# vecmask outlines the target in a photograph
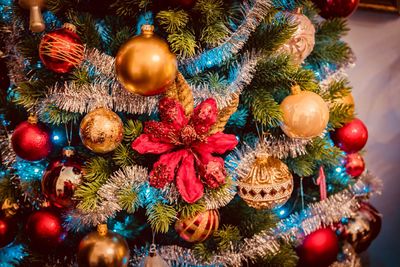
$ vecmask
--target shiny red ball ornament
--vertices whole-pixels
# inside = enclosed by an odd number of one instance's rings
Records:
[[[67,23],[61,28],[51,32],[43,36],[39,46],[39,55],[41,60],[46,67],[51,70],[57,73],[61,73],[61,74],[70,72],[74,68],[80,65],[84,58],[84,47],[82,42],[80,38],[76,33],[76,29],[74,25]]]
[[[15,238],[17,234],[18,228],[18,224],[11,218],[5,216],[5,215],[1,215],[3,216],[0,216],[0,248],[1,248],[11,243]]]
[[[299,257],[299,261],[298,266],[306,267],[326,267],[333,263],[336,259],[337,255],[339,251],[339,243],[337,237],[335,233],[332,229],[328,228],[323,228],[313,232],[307,236],[305,238],[301,246],[297,247],[297,253]]]
[[[322,17],[326,19],[330,19],[334,18],[341,17],[343,18],[348,17],[357,9],[359,2],[359,0],[312,0],[320,10],[320,13],[319,13]]]
[[[28,219],[26,226],[26,231],[28,236],[31,243],[31,247],[35,249],[42,250],[54,248],[61,244],[65,236],[65,233],[63,228],[61,219],[59,215],[49,210],[40,210],[32,213]]]
[[[355,217],[349,221],[348,225],[344,228],[346,229],[347,241],[354,247],[356,252],[360,253],[368,249],[373,240],[377,237],[381,229],[382,225],[382,220],[381,215],[370,203],[363,202]]]
[[[351,122],[347,123],[341,128],[337,129],[333,132],[331,136],[336,146],[337,146],[342,150],[348,153],[354,153],[360,151],[364,147],[367,142],[368,138],[368,131],[364,123],[360,119],[355,118]]]
[[[50,133],[47,127],[43,124],[38,122],[37,116],[33,115],[28,118],[28,121],[20,123],[15,129],[12,135],[11,139],[12,147],[17,156],[25,160],[32,161],[36,161],[41,160],[45,158],[50,154],[52,146]]]
[[[345,165],[346,173],[353,177],[357,177],[361,175],[364,172],[365,168],[365,163],[363,157],[358,153],[354,153],[352,154],[348,154],[345,159]]]
[[[42,192],[52,205],[58,208],[73,208],[77,202],[73,200],[74,192],[79,184],[81,183],[83,174],[82,171],[83,162],[79,158],[75,156],[75,150],[71,147],[67,147],[63,149],[63,156],[50,162],[42,178]]]

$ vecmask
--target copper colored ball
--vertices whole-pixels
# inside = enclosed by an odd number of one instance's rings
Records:
[[[27,121],[18,125],[14,131],[11,138],[12,147],[17,156],[25,160],[32,161],[36,161],[41,160],[45,158],[50,154],[52,147],[51,139],[50,135],[49,130],[44,124],[38,123],[31,123]]]
[[[318,136],[322,134],[328,123],[329,119],[329,111],[327,103],[316,93],[308,91],[296,91],[291,95],[287,96],[283,101],[280,106],[283,113],[283,124],[280,126],[286,135],[292,138],[302,138],[306,139]]]
[[[337,146],[342,150],[348,153],[354,153],[360,151],[364,147],[367,142],[368,138],[368,132],[367,128],[363,122],[360,119],[356,118],[351,121],[352,122],[347,123],[340,128],[335,130],[331,136],[336,146]]]
[[[131,39],[122,46],[118,52],[115,63],[117,78],[127,91],[136,94],[147,96],[155,95],[163,93],[174,80],[177,73],[177,65],[176,56],[170,52],[168,44],[163,40],[155,35],[150,28],[141,32],[143,33]]]
[[[349,175],[353,177],[357,177],[359,176],[364,172],[365,168],[365,163],[363,157],[358,153],[354,153],[352,154],[348,154],[345,159],[345,165],[346,171]]]
[[[112,232],[108,232],[101,236],[98,232],[92,232],[86,236],[82,239],[79,245],[77,257],[78,259],[78,267],[97,267],[101,266],[114,267],[127,267],[129,260],[129,248],[127,243],[123,237],[117,234]]]
[[[112,111],[108,109],[104,108],[97,108],[86,115],[81,122],[80,127],[80,136],[83,143],[86,147],[96,153],[104,154],[112,151],[117,148],[123,139],[124,130],[122,121],[118,115]]]

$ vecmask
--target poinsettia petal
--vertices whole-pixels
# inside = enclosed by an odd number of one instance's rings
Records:
[[[176,180],[176,184],[179,191],[184,201],[188,203],[194,203],[202,197],[204,193],[204,187],[202,183],[198,177],[197,177],[194,164],[195,164],[194,159],[194,155],[190,151],[183,159],[177,173]]]
[[[175,147],[173,144],[166,143],[162,143],[161,141],[154,138],[152,138],[152,136],[148,134],[142,134],[132,143],[131,147],[135,150],[141,154],[145,154],[149,153],[154,154],[160,154],[165,153],[171,150]]]
[[[238,142],[235,135],[227,134],[220,132],[219,132],[212,135],[207,138],[206,142],[200,142],[194,145],[193,146],[193,147],[197,153],[205,157],[208,154],[216,153],[217,154],[223,154],[228,151],[234,149],[238,143]]]
[[[191,121],[191,125],[195,128],[196,132],[200,135],[206,134],[210,129],[212,125],[216,123],[218,112],[217,104],[215,100],[211,98],[210,98],[204,101],[194,109],[193,115]]]
[[[149,134],[151,136],[152,140],[156,140],[161,142],[164,143],[174,143],[171,141],[175,138],[176,140],[178,137],[177,131],[174,127],[167,123],[163,122],[151,121],[149,121],[145,123],[144,132],[145,134]]]
[[[208,186],[212,188],[216,188],[223,184],[225,184],[226,176],[227,174],[224,165],[224,161],[223,159],[219,157],[215,157],[209,154],[208,155],[204,157],[200,157],[201,164],[199,164],[200,166],[200,170],[201,176],[203,180]]]
[[[159,101],[159,111],[160,117],[162,121],[167,123],[176,129],[180,129],[188,123],[188,119],[186,118],[184,110],[182,106],[177,100],[170,98],[165,97]]]
[[[171,183],[175,177],[176,170],[183,156],[185,156],[187,152],[184,150],[180,150],[178,151],[169,153],[162,155],[158,161],[154,163],[152,171],[150,173],[150,185],[157,188],[163,188],[167,183]]]

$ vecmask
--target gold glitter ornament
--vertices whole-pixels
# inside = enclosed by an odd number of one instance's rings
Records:
[[[299,86],[297,85],[292,87],[292,94],[285,98],[280,105],[283,115],[283,123],[280,127],[288,137],[295,138],[309,139],[321,135],[325,129],[329,121],[329,111],[328,104],[316,93],[308,91],[301,91]]]
[[[85,116],[81,122],[80,127],[80,136],[83,143],[86,147],[94,152],[104,154],[112,151],[117,148],[123,139],[124,130],[122,121],[118,115],[112,111],[108,109],[104,108],[96,108],[90,112]]]
[[[278,159],[270,156],[268,154],[260,153],[256,157],[252,165],[251,171],[245,177],[241,177],[238,182],[238,195],[250,206],[257,209],[270,209],[281,206],[286,203],[290,197],[293,190],[293,177],[285,163]]]
[[[280,52],[284,52],[291,55],[293,62],[297,65],[302,64],[305,59],[310,55],[313,50],[315,43],[315,28],[311,21],[305,15],[301,14],[300,10],[297,10],[296,13],[289,13],[292,19],[292,22],[297,26],[296,30],[288,41],[284,44],[283,44],[279,50]]]
[[[168,86],[173,82],[177,74],[177,63],[176,56],[170,52],[168,44],[162,39],[158,37],[154,34],[154,26],[150,25],[143,25],[141,34],[131,39],[120,48],[117,54],[115,64],[117,78],[127,91],[136,94],[147,96],[160,94],[166,91]]]
[[[124,267],[128,266],[130,254],[128,245],[124,238],[120,235],[112,232],[108,232],[106,224],[99,224],[97,232],[88,233],[80,242],[77,255],[79,267],[96,267],[100,266],[109,267]]]

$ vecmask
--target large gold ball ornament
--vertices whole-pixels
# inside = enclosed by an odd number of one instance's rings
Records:
[[[123,139],[124,130],[122,121],[118,115],[112,111],[108,109],[104,108],[96,108],[85,116],[81,122],[80,127],[80,136],[83,143],[87,148],[97,153],[104,154],[113,151],[120,144]]]
[[[178,219],[175,224],[175,229],[177,233],[178,233],[180,237],[188,242],[201,242],[205,240],[215,232],[219,226],[219,214],[218,210],[208,210],[204,212],[201,212],[190,218]]]
[[[128,91],[135,94],[146,96],[156,95],[164,92],[167,88],[175,79],[177,72],[177,63],[176,56],[170,52],[168,44],[162,39],[158,37],[154,34],[154,27],[150,25],[144,25],[142,28],[142,33],[126,42],[118,51],[115,64],[116,68],[116,74],[119,81],[124,87]]]
[[[90,233],[82,239],[79,245],[77,256],[79,267],[124,267],[128,266],[130,254],[128,245],[125,239],[118,234],[112,232],[108,232],[105,224],[98,225],[98,231]]]
[[[314,48],[315,42],[315,28],[312,22],[304,15],[299,11],[295,13],[290,13],[293,23],[297,26],[296,30],[291,37],[286,43],[282,45],[279,51],[291,55],[292,61],[297,65],[302,64],[305,59],[310,55]]]
[[[263,153],[261,153],[255,158],[250,171],[245,177],[241,177],[238,182],[238,195],[251,207],[258,209],[272,209],[281,206],[287,202],[291,195],[293,190],[293,177],[288,168],[287,165],[280,160]]]
[[[316,93],[308,91],[301,91],[299,86],[292,87],[292,95],[287,96],[280,105],[283,115],[283,123],[280,127],[288,137],[295,138],[302,138],[306,139],[315,137],[321,135],[328,124],[329,118],[329,109],[327,103]]]

